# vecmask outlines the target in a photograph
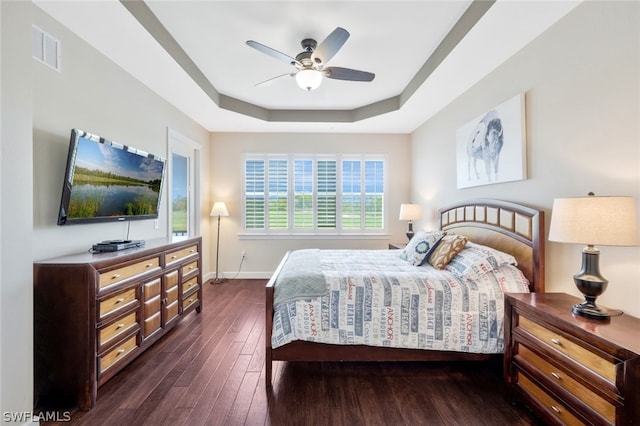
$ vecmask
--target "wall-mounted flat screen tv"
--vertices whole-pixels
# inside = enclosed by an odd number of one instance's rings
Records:
[[[72,129],[71,134],[64,181],[57,225],[98,222],[149,219],[157,218],[160,204],[166,161],[161,158],[131,147],[117,143],[79,129]]]

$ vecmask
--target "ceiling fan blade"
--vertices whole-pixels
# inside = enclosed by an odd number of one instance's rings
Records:
[[[253,40],[249,40],[245,43],[251,47],[276,59],[289,64],[294,65],[298,64],[300,65],[296,59],[292,57],[260,43]]]
[[[296,73],[286,73],[268,79],[255,84],[254,86],[258,87],[259,86],[267,86],[271,84],[275,80],[285,76],[295,77]]]
[[[338,26],[334,31],[327,36],[326,39],[317,46],[312,54],[311,58],[315,63],[322,64],[326,64],[338,51],[344,44],[350,35],[348,31]]]
[[[338,67],[329,67],[322,70],[327,78],[342,80],[355,81],[361,81],[370,82],[375,78],[375,74],[373,73],[347,68]]]

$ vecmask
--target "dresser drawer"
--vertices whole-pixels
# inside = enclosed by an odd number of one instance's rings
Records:
[[[99,371],[101,375],[103,373],[115,365],[126,357],[126,355],[130,353],[138,347],[136,341],[137,335],[134,335],[122,343],[100,357],[99,358]]]
[[[166,297],[165,304],[168,305],[178,300],[178,285],[166,290]]]
[[[136,315],[136,311],[129,314],[106,326],[105,326],[98,330],[98,341],[99,347],[101,347],[110,341],[123,335],[127,332],[138,326]]]
[[[179,306],[180,306],[177,300],[165,306],[165,322],[167,323],[173,319],[178,316],[179,310]]]
[[[161,325],[161,314],[162,313],[158,312],[153,315],[148,317],[144,321],[144,337],[148,337],[156,331],[160,329]]]
[[[126,307],[130,307],[134,302],[138,302],[136,295],[136,288],[130,288],[130,289],[120,292],[114,295],[100,301],[99,304],[99,311],[100,319],[108,315]]]
[[[107,271],[99,271],[99,289],[102,289],[106,287],[123,281],[127,279],[141,274],[150,272],[155,270],[159,270],[160,266],[160,257],[154,257],[119,268]]]
[[[162,279],[158,278],[144,284],[143,287],[143,294],[145,300],[149,300],[155,296],[160,295],[161,287],[161,280]]]
[[[616,417],[616,407],[612,404],[573,378],[565,371],[561,368],[557,367],[539,356],[534,352],[521,343],[519,343],[517,349],[517,354],[516,359],[519,364],[528,363],[543,376],[547,378],[554,386],[561,388],[570,393],[577,399],[582,401],[610,423],[614,425]]]
[[[199,294],[195,293],[194,294],[183,299],[182,306],[184,312],[188,309],[197,302],[198,302],[198,295]]]
[[[158,295],[153,298],[144,302],[144,318],[148,318],[161,310],[161,300],[160,295]]]
[[[196,276],[183,283],[182,290],[183,295],[189,294],[193,290],[198,288],[199,284],[198,283],[198,277]]]
[[[168,265],[175,262],[178,262],[194,254],[198,253],[198,249],[197,245],[193,245],[182,249],[167,253],[165,256],[165,264]]]
[[[606,379],[610,382],[615,384],[616,380],[616,365],[612,362],[602,357],[588,349],[545,327],[521,315],[518,321],[518,327],[528,332],[547,345],[551,349],[559,352],[590,369]]]
[[[564,405],[551,395],[550,395],[519,371],[517,372],[517,382],[521,388],[527,392],[531,398],[533,398],[550,416],[567,425],[574,426],[581,426],[585,424],[571,413]]]
[[[196,261],[186,264],[182,269],[182,276],[185,277],[193,273],[198,271],[198,262],[196,259]]]

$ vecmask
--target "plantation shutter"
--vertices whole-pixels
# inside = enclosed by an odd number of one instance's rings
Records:
[[[336,229],[337,225],[336,214],[336,204],[337,170],[336,166],[337,162],[334,160],[317,160],[317,227],[320,229]]]
[[[264,160],[245,160],[245,225],[246,229],[265,229],[265,164]]]
[[[362,228],[362,190],[361,161],[357,160],[345,160],[342,164],[342,225],[343,229],[356,230]]]
[[[384,193],[384,162],[380,160],[367,160],[365,163],[365,229],[383,229],[384,225],[383,207]]]
[[[284,229],[288,228],[288,171],[286,158],[285,159],[269,160],[268,176],[269,200],[268,209],[269,229]]]
[[[313,208],[313,160],[295,160],[294,163],[294,223],[293,225],[295,229],[313,229],[313,219],[314,215]]]

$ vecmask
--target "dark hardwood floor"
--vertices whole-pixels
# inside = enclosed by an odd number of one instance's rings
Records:
[[[264,364],[264,280],[233,280],[220,284],[205,283],[202,313],[190,313],[167,335],[99,389],[97,404],[90,412],[72,412],[71,424],[103,425],[301,425],[537,425],[524,409],[509,406],[501,397],[501,361],[453,363],[274,363],[274,391],[265,391]]]

